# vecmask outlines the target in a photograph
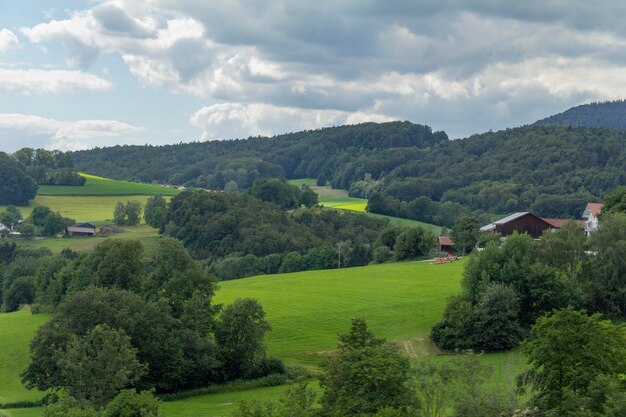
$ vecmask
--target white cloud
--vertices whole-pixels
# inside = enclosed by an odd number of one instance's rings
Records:
[[[103,91],[111,88],[111,84],[106,80],[91,74],[79,71],[57,70],[26,69],[0,68],[0,92],[16,92],[28,94],[35,93],[58,93],[72,91],[84,90]]]
[[[12,48],[16,48],[20,46],[19,41],[16,35],[11,31],[7,29],[0,29],[0,53]]]
[[[11,114],[0,114],[0,144],[4,148],[19,148],[27,146],[44,147],[49,149],[70,150],[84,149],[93,146],[94,141],[113,138],[130,138],[146,129],[114,120],[81,120],[70,122],[36,116],[17,113]]]
[[[624,47],[626,43],[626,26],[619,19],[626,7],[613,2],[600,9],[580,0],[570,6],[559,0],[547,0],[539,6],[520,7],[492,2],[442,1],[390,2],[344,0],[249,2],[238,0],[214,0],[209,7],[197,0],[103,0],[88,9],[68,13],[67,17],[20,29],[22,34],[38,47],[53,41],[65,46],[70,67],[86,69],[103,54],[118,54],[133,76],[146,87],[228,103],[200,109],[191,119],[192,124],[204,128],[204,139],[266,134],[364,120],[387,115],[428,124],[460,135],[529,122],[541,112],[553,112],[584,101],[626,97]],[[0,91],[71,91],[76,89],[105,90],[111,87],[106,80],[75,70],[66,74],[4,73],[0,70]]]
[[[190,118],[191,125],[204,129],[200,140],[208,140],[238,138],[261,135],[266,136],[282,133],[346,124],[354,124],[366,122],[385,122],[395,120],[391,117],[366,111],[353,113],[334,110],[318,110],[281,107],[259,103],[244,105],[237,103],[223,103],[204,107],[193,114]]]

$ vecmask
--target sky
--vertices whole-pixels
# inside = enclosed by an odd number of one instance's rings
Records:
[[[71,150],[127,144],[160,144],[241,138],[370,121],[406,120],[446,131],[453,138],[527,124],[582,103],[626,98],[626,2],[575,0],[510,1],[390,0],[109,0],[30,0],[20,1],[0,0],[0,151],[11,152],[23,147]]]

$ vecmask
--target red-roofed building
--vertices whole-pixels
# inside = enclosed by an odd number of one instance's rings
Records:
[[[441,252],[448,252],[446,253],[452,254],[455,252],[453,240],[448,236],[439,236],[438,239],[438,251]]]
[[[594,232],[598,229],[599,220],[599,216],[601,212],[603,207],[603,203],[588,203],[581,217],[585,220],[585,232],[589,235]]]
[[[560,228],[567,223],[571,221],[574,221],[579,227],[584,228],[585,228],[585,223],[587,223],[583,220],[560,219],[545,218],[541,218],[550,224],[555,228]]]

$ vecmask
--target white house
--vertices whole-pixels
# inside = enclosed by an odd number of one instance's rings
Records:
[[[585,231],[588,236],[594,232],[598,229],[599,216],[601,212],[603,207],[603,203],[588,203],[581,217],[585,220]]]

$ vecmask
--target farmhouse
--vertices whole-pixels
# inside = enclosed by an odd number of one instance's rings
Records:
[[[518,212],[490,224],[484,226],[480,228],[480,232],[491,232],[498,233],[503,237],[510,236],[513,232],[526,233],[535,239],[539,238],[545,230],[556,228],[550,222],[529,212]]]
[[[599,216],[601,212],[603,207],[603,203],[588,203],[581,217],[585,220],[585,231],[588,236],[594,232],[598,229],[599,220]]]
[[[94,236],[96,233],[96,227],[90,224],[91,223],[80,222],[66,228],[66,234],[69,236]]]
[[[438,239],[438,251],[441,252],[446,252],[450,254],[453,254],[455,250],[454,247],[454,243],[452,239],[448,236],[439,236]]]

